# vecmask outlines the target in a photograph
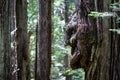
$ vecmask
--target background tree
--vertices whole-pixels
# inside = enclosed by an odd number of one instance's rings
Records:
[[[51,32],[52,28],[51,21],[51,0],[39,0],[39,15],[38,20],[37,33],[36,40],[37,38],[36,43],[36,68],[35,66],[36,70],[34,71],[36,71],[35,75],[35,79],[38,80],[50,80],[50,76],[51,60]]]
[[[28,80],[27,77],[28,77],[26,73],[27,73],[26,70],[27,65],[29,65],[29,60],[30,62],[29,57],[29,53],[28,49],[29,51],[28,47],[29,49],[28,42],[27,27],[27,0],[16,0],[16,27],[15,42],[16,47],[17,59],[17,65],[18,69],[17,67],[18,71],[18,80]]]
[[[69,14],[68,15],[69,11],[69,1],[68,0],[64,0],[64,7],[65,5],[64,10],[64,19],[66,26],[69,20],[68,18]],[[66,69],[69,68],[69,57],[68,52],[64,57],[64,61],[65,65],[64,66]],[[65,74],[66,80],[71,80],[71,75],[67,74]]]
[[[1,0],[0,3],[0,65],[1,63],[0,68],[0,79],[3,80],[3,65],[4,67],[3,60],[3,54],[4,56],[3,49],[3,30],[1,29],[3,29],[1,21],[2,19],[2,5],[3,1]]]
[[[54,0],[54,16],[52,17],[54,22],[53,35],[54,35],[53,39],[52,48],[53,55],[52,53],[52,65],[51,72],[52,80],[64,80],[66,79],[65,75],[72,75],[71,78],[72,80],[77,79],[85,80],[84,79],[84,71],[81,69],[75,70],[71,70],[71,68],[67,68],[65,67],[65,63],[68,63],[66,64],[68,67],[69,63],[68,64],[69,60],[68,62],[69,59],[67,58],[70,57],[70,47],[64,47],[64,32],[63,27],[64,29],[66,25],[65,24],[65,5],[64,0],[58,1],[59,0]],[[66,3],[68,4],[69,2],[69,12],[67,12],[68,17],[71,13],[73,13],[75,6],[74,0],[70,0]],[[69,57],[66,58],[65,56],[67,55]],[[62,18],[60,17],[63,16]]]
[[[11,15],[9,15],[9,11],[8,7],[10,6],[9,3],[10,2],[6,0],[6,2],[5,0],[3,4],[6,4],[3,6],[2,17],[2,23],[3,33],[4,37],[3,37],[4,51],[4,80],[10,79],[11,80],[12,79],[11,74],[12,76],[11,71],[11,67],[12,67],[10,63],[11,63],[10,60],[10,53],[11,55],[10,48],[10,25],[9,27],[10,21],[8,17]]]
[[[15,54],[12,52],[11,41],[11,37],[10,33],[12,28],[13,27],[15,26],[14,21],[15,21],[14,18],[14,0],[8,0],[10,1],[2,0],[0,1],[1,5],[0,7],[1,21],[1,35],[3,36],[0,36],[1,38],[1,42],[2,40],[1,45],[2,43],[1,48],[3,44],[3,48],[1,50],[1,57],[2,57],[4,58],[0,58],[4,60],[4,70],[3,68],[4,72],[3,70],[4,74],[3,72],[4,75],[2,79],[6,80],[10,79],[8,80],[16,80],[16,71],[14,74],[15,68],[15,62],[14,64],[15,60],[14,61],[15,57],[13,55]],[[2,54],[3,52],[4,54],[4,55]]]
[[[36,42],[35,44],[36,38],[36,28],[38,13],[38,0],[28,0],[28,5],[27,9],[28,15],[28,33],[29,31],[33,33],[32,34],[29,38],[30,41],[27,42],[29,42],[29,46],[30,60],[30,78],[33,79],[35,78],[35,70],[34,72],[35,68],[35,56]]]

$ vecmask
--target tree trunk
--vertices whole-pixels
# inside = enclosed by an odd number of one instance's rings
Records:
[[[10,25],[9,23],[10,27],[10,32],[12,32],[8,35],[10,35],[10,42],[11,46],[10,51],[11,49],[11,54],[10,55],[12,56],[10,56],[12,68],[11,67],[12,76],[11,74],[12,79],[10,80],[17,80],[17,56],[15,52],[15,44],[14,46],[15,42],[14,43],[15,39],[15,35],[14,37],[15,34],[11,34],[15,28],[15,24],[16,26],[15,21],[16,23],[15,14],[15,6],[16,2],[15,4],[16,0],[8,0],[10,1],[9,6],[10,4],[9,9],[10,7],[9,12],[9,16],[10,20],[9,18],[10,22]]]
[[[65,8],[64,16],[65,18],[65,23],[67,24],[69,20],[68,18],[69,6],[69,0],[64,0]]]
[[[17,59],[18,75],[18,80],[27,80],[26,77],[26,66],[28,65],[30,60],[29,61],[29,56],[28,47],[29,49],[28,42],[27,27],[27,0],[17,0],[16,3],[16,28],[15,43],[16,47]]]
[[[26,80],[30,80],[31,79],[31,75],[29,74],[31,74],[30,69],[30,62],[29,62],[26,67]],[[33,33],[32,31],[29,31],[27,32],[28,36],[28,55],[30,58],[30,38]]]
[[[3,48],[4,52],[3,50],[4,55],[3,60],[4,58],[4,72],[3,70],[4,74],[3,72],[4,76],[3,75],[4,78],[2,79],[7,80],[15,80],[15,78],[13,74],[12,74],[14,70],[13,63],[12,65],[12,60],[13,56],[12,55],[10,43],[11,43],[10,36],[11,26],[14,26],[12,21],[13,21],[15,20],[11,17],[13,17],[13,13],[11,13],[14,8],[15,7],[11,4],[14,4],[14,1],[12,0],[6,1],[8,0],[4,0],[0,2],[3,3],[1,5],[1,9],[0,7],[1,11],[0,10],[1,14],[1,33],[3,36],[3,42],[4,48],[3,46],[4,50]]]
[[[67,53],[64,57],[64,61],[65,65],[64,66],[66,69],[69,68],[69,59],[68,61],[69,57]],[[64,80],[71,80],[71,75],[65,74],[66,79]]]
[[[37,39],[36,44],[36,65],[35,80],[50,80],[50,76],[51,60],[51,32],[52,28],[51,23],[51,0],[39,0],[39,12],[38,23],[37,32],[37,36],[35,37],[37,37],[36,41]]]
[[[65,18],[65,24],[67,24],[69,20],[68,18],[69,6],[69,0],[64,0],[65,7],[64,18],[65,16],[64,20]],[[69,68],[69,59],[68,61],[69,57],[67,53],[64,57],[65,68],[67,68],[65,69]],[[66,80],[71,80],[71,75],[65,74]]]
[[[4,67],[3,57],[4,53],[3,52],[3,34],[1,34],[1,31],[0,32],[0,80],[3,80],[3,65]],[[1,30],[1,22],[0,24],[0,30]],[[1,19],[1,16],[0,18]],[[0,21],[1,21],[2,20],[0,20]]]
[[[94,47],[94,50],[91,50],[95,52],[94,54],[94,58],[93,61],[92,61],[90,66],[86,73],[86,80],[119,80],[120,78],[120,56],[119,54],[120,50],[120,46],[119,44],[120,40],[120,36],[117,34],[113,32],[110,32],[109,29],[112,28],[118,28],[118,26],[115,22],[115,19],[113,18],[97,18],[97,20],[95,24],[97,25],[95,27],[94,25],[95,32],[98,32],[94,35],[96,42],[96,43]],[[109,5],[115,1],[112,0],[91,0],[91,4],[94,5],[94,9],[97,11],[109,11]]]
[[[3,56],[4,55],[3,50],[4,46],[3,48],[3,34],[2,31],[3,33],[2,29],[2,25],[1,20],[2,22],[2,15],[1,17],[2,13],[2,2],[4,1],[0,0],[0,80],[3,80],[3,74],[4,70],[3,72],[4,65]]]

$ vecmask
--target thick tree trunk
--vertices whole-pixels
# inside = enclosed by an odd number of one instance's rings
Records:
[[[51,60],[51,29],[52,31],[51,22],[51,0],[39,0],[39,17],[38,21],[37,34],[36,49],[36,69],[35,76],[36,80],[50,80],[50,76]]]
[[[3,52],[3,33],[2,35],[0,30],[0,79],[1,80],[3,80],[3,65],[4,67],[3,57],[4,53]],[[1,30],[1,22],[0,24],[0,28]],[[1,20],[0,19],[0,21],[1,21]]]
[[[29,63],[29,56],[28,47],[29,49],[28,42],[27,27],[27,0],[17,0],[16,3],[16,30],[15,41],[16,47],[17,59],[18,73],[18,80],[27,80],[26,77],[26,67]]]
[[[13,73],[14,69],[13,71],[12,60],[12,56],[13,58],[11,51],[10,42],[11,44],[10,36],[10,32],[11,26],[14,26],[11,21],[13,21],[13,18],[10,17],[13,17],[13,13],[12,15],[11,10],[15,9],[13,8],[15,7],[9,4],[14,4],[10,2],[12,2],[12,0],[6,1],[8,0],[2,0],[4,1],[0,1],[2,2],[1,7],[1,33],[3,36],[3,42],[4,48],[3,46],[4,50],[3,48],[4,52],[4,77],[3,75],[4,78],[2,79],[7,80],[15,80],[13,77],[12,71]]]
[[[108,30],[111,28],[118,28],[116,22],[115,24],[115,19],[111,18],[112,19],[108,18],[97,18],[96,25],[94,29],[95,29],[95,32],[97,32],[95,36],[95,39],[97,43],[96,42],[95,47],[93,51],[95,52],[94,54],[94,58],[89,68],[86,73],[86,80],[119,80],[120,78],[120,54],[119,56],[120,51],[120,47],[119,45],[120,39],[119,35],[115,34],[117,33],[111,32]],[[95,4],[95,10],[98,11],[109,11],[109,4],[115,1],[109,0],[91,0],[91,2],[94,6]]]
[[[2,31],[3,33],[2,28],[2,23],[1,22],[2,18],[1,14],[2,16],[2,0],[0,0],[0,80],[3,80],[3,68],[4,64],[3,57],[4,53],[3,52],[3,34]]]
[[[2,66],[3,62],[3,52],[4,52],[4,71],[1,70],[0,73],[1,71],[3,75],[4,73],[4,80],[9,80],[7,79],[12,80],[16,80],[16,74],[17,76],[16,72],[17,74],[16,69],[17,69],[16,66],[16,58],[15,53],[11,46],[11,38],[10,33],[15,25],[15,20],[14,15],[15,17],[14,11],[15,13],[14,9],[15,11],[15,0],[11,0],[7,1],[1,0],[0,3],[0,16],[1,22],[0,20],[1,24],[0,22],[1,25],[0,30],[1,34],[0,32],[1,35],[0,36],[2,36],[0,40],[2,41],[0,46],[1,46],[0,50],[1,56],[0,61],[2,61],[1,64],[1,69],[3,69],[2,67],[3,65]],[[1,73],[0,75],[2,76]],[[1,80],[3,80],[2,78]],[[3,46],[4,44],[4,47]],[[4,48],[4,51],[3,50]]]

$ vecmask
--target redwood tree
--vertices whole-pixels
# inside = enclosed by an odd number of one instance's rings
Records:
[[[93,47],[88,46],[89,44],[90,43],[84,40],[87,39],[89,39],[90,35],[84,35],[84,36],[82,35],[87,33],[79,34],[78,34],[74,36],[78,38],[75,38],[73,36],[72,40],[77,40],[77,43],[81,43],[76,45],[78,46],[75,47],[79,48],[80,54],[80,56],[73,55],[72,60],[71,58],[71,63],[73,63],[71,67],[73,66],[73,69],[79,68],[81,68],[82,67],[85,71],[85,80],[119,80],[120,78],[120,54],[119,56],[120,50],[120,46],[119,44],[120,40],[120,36],[114,32],[110,32],[109,29],[115,29],[119,28],[119,24],[114,21],[116,21],[115,17],[99,17],[95,18],[90,18],[91,25],[90,23],[89,30],[90,28],[92,33],[92,37],[91,46]],[[110,7],[109,6],[111,3],[118,2],[118,0],[82,0],[76,0],[77,4],[76,5],[77,10],[80,11],[79,15],[82,15],[81,17],[85,17],[84,13],[83,15],[82,14],[86,8],[86,12],[87,11],[89,11],[90,8],[91,11],[106,12],[106,11],[108,12],[110,11]],[[70,29],[71,30],[78,30],[78,33],[82,33],[82,29],[83,29],[88,26],[83,26],[81,27],[83,28],[79,29],[81,26],[77,25],[77,28],[74,27],[76,26],[70,25],[69,25],[67,31]],[[89,53],[87,51],[86,53],[84,52],[88,49]],[[81,4],[81,2],[83,2],[86,4]],[[71,36],[70,34],[70,38],[67,40],[71,39]],[[85,67],[81,65],[85,64]],[[88,16],[88,12],[87,14],[86,17]],[[83,60],[80,58],[83,57]],[[81,42],[85,42],[85,44],[83,43]],[[84,55],[86,56],[82,56],[82,54]],[[87,9],[88,6],[89,9]],[[72,43],[71,43],[72,45],[74,44]],[[75,49],[74,52],[76,52]],[[84,29],[83,32],[85,31]],[[84,39],[82,39],[83,37]],[[84,60],[85,58],[85,62]],[[74,16],[73,17],[74,19]],[[69,35],[68,36],[69,38]],[[86,47],[87,46],[89,47]],[[88,55],[85,55],[86,54]]]
[[[39,12],[38,23],[37,30],[37,34],[36,38],[37,36],[36,43],[36,65],[35,70],[36,68],[35,76],[36,80],[50,80],[50,76],[51,60],[51,28],[52,30],[51,21],[51,0],[39,0]]]
[[[95,21],[93,22],[97,25],[95,26],[94,26],[96,34],[94,35],[96,42],[94,50],[94,59],[90,66],[88,71],[86,73],[86,80],[119,80],[120,78],[120,54],[119,56],[120,50],[120,46],[119,44],[120,40],[120,36],[117,34],[113,32],[110,32],[109,29],[114,28],[119,28],[118,24],[115,22],[115,18],[110,18],[110,17],[105,18],[107,17],[103,18],[97,18],[95,23]],[[118,0],[91,0],[90,2],[92,7],[92,4],[94,8],[93,10],[100,12],[107,11],[109,12],[110,10],[109,5],[112,3],[120,1]]]
[[[4,67],[3,71],[4,69],[3,74],[4,74],[3,79],[5,80],[9,80],[7,79],[12,80],[16,80],[15,64],[14,62],[15,56],[12,56],[15,54],[12,52],[11,45],[11,37],[10,33],[13,26],[15,26],[14,21],[15,23],[14,14],[14,0],[8,0],[10,1],[5,0],[1,0],[0,3],[0,12],[1,24],[0,22],[1,26],[0,24],[1,30],[0,29],[1,35],[0,34],[1,39],[2,42],[0,43],[3,43],[3,46],[1,46],[3,50],[3,52],[1,50],[1,56],[2,54],[3,53],[4,53],[3,59],[4,61]]]
[[[29,49],[28,42],[27,27],[27,0],[16,0],[16,27],[15,40],[15,44],[16,48],[15,51],[17,54],[17,66],[18,72],[17,77],[18,75],[18,80],[27,80],[26,69],[26,68],[29,63],[29,56],[28,47]]]
[[[0,0],[0,80],[3,80],[3,64],[4,66],[3,62],[4,64],[3,59],[3,34],[2,31],[3,33],[2,28],[2,23],[1,22],[2,18],[1,14],[2,16],[2,2],[4,1]]]

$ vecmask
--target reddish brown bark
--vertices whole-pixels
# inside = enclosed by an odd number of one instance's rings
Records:
[[[38,25],[37,30],[37,34],[36,38],[37,36],[36,47],[36,65],[35,69],[36,67],[35,77],[36,79],[34,80],[50,80],[50,76],[51,60],[51,32],[52,28],[51,23],[51,0],[39,0],[39,10]]]
[[[120,46],[118,45],[120,40],[120,39],[119,35],[113,32],[110,32],[109,29],[112,28],[118,28],[118,23],[117,25],[114,18],[108,18],[104,17],[106,18],[98,18],[93,22],[97,25],[95,27],[94,25],[94,30],[96,33],[94,36],[96,43],[94,49],[94,59],[89,68],[87,72],[86,73],[86,80],[116,80],[120,79],[120,69],[119,71],[120,63],[119,64],[120,59],[119,51]],[[94,10],[99,11],[110,11],[108,4],[110,4],[116,1],[110,0],[105,0],[107,1],[101,0],[102,1],[97,0],[93,0],[92,2],[91,0],[91,4],[95,5],[94,8]]]
[[[29,63],[29,54],[28,49],[29,51],[28,47],[29,49],[28,42],[27,27],[27,0],[16,0],[16,28],[15,43],[16,47],[17,59],[18,75],[18,80],[26,80],[26,67]]]

